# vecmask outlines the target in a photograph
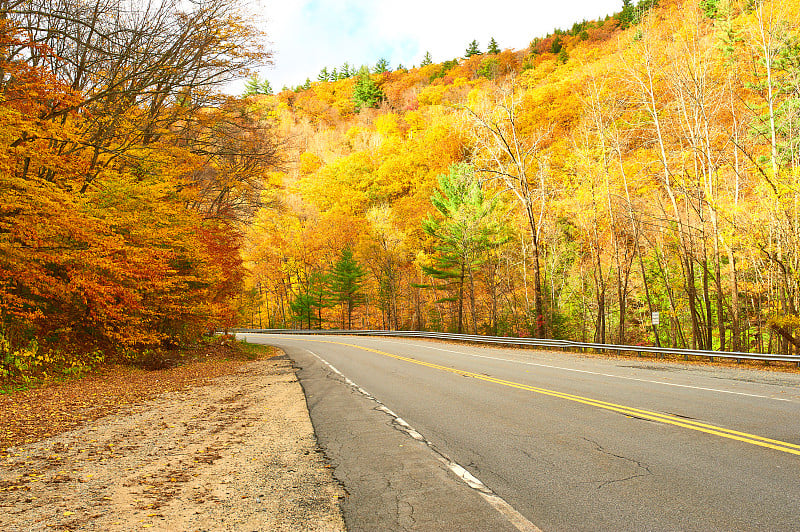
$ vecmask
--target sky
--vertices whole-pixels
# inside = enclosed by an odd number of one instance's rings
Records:
[[[544,36],[556,28],[568,29],[574,22],[599,18],[621,10],[622,0],[315,0],[251,0],[250,11],[257,13],[259,27],[265,30],[273,56],[273,65],[258,70],[260,78],[269,80],[275,90],[304,83],[307,77],[314,81],[322,68],[339,68],[345,61],[357,67],[365,64],[371,67],[381,58],[388,59],[391,69],[419,65],[426,52],[430,52],[434,63],[462,56],[471,40],[477,40],[482,51],[486,50],[490,38],[494,37],[501,49],[511,48],[517,50],[527,47],[533,38]]]

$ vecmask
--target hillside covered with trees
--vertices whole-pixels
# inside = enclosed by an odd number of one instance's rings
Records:
[[[501,50],[502,34],[484,54],[473,41],[462,57],[435,64],[429,54],[419,67],[391,69],[380,59],[375,67],[321,72],[312,82],[271,95],[251,95],[249,106],[274,124],[288,144],[286,168],[275,172],[247,232],[244,258],[248,273],[242,303],[243,325],[262,327],[336,327],[438,330],[729,350],[786,352],[798,350],[800,257],[800,144],[800,49],[797,1],[673,0],[626,2],[619,14],[600,21],[587,21],[532,41],[528,50]],[[660,325],[652,326],[652,312],[660,313]]]
[[[231,326],[418,329],[746,351],[797,352],[800,348],[800,48],[797,0],[625,0],[618,14],[536,38],[523,50],[502,49],[503,35],[466,44],[464,56],[436,63],[429,53],[418,67],[394,68],[379,57],[374,65],[327,67],[300,86],[275,93],[267,80],[252,77],[242,97],[226,96],[225,89],[271,59],[261,34],[235,1],[211,0],[192,4],[57,0],[0,1],[0,343],[0,380],[78,373],[104,361],[130,361],[156,350],[195,342],[203,332]]]

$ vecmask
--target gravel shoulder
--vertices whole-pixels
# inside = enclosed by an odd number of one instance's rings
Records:
[[[206,384],[169,392],[120,408],[117,412],[85,423],[59,435],[7,448],[0,455],[0,531],[57,530],[294,530],[327,531],[345,530],[338,503],[344,495],[318,448],[303,394],[290,360],[285,355],[243,364],[230,374],[213,378]]]

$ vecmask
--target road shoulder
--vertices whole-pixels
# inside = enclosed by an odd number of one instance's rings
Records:
[[[0,469],[0,529],[11,531],[58,529],[81,530],[128,530],[144,528],[158,530],[301,530],[332,531],[345,529],[337,503],[343,494],[318,450],[303,396],[290,361],[285,356],[244,364],[234,373],[217,378],[207,385],[159,395],[55,437],[5,450]]]
[[[309,411],[319,444],[332,464],[335,476],[348,493],[341,505],[347,530],[413,530],[440,531],[463,530],[512,531],[518,530],[477,491],[466,484],[441,462],[426,444],[413,438],[373,401],[356,390],[316,357],[304,349],[280,346],[299,365],[298,376],[306,394]]]

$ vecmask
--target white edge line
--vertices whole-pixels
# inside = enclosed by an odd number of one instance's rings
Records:
[[[369,393],[348,378],[335,367],[313,351],[305,349],[311,354],[317,358],[331,370],[343,379],[346,384],[379,405],[378,409],[393,418],[394,420],[408,436],[424,444],[433,452],[436,459],[446,466],[460,479],[471,488],[476,491],[497,511],[507,518],[511,524],[521,532],[543,532],[504,500],[462,466],[452,460],[436,448],[416,430],[412,428],[409,424]]]
[[[677,387],[737,395],[788,402],[795,402],[791,399],[781,398],[750,393],[696,386],[630,377],[622,376],[572,368],[568,368],[532,362],[514,360],[505,358],[488,356],[469,353],[433,347],[420,344],[414,344],[424,348],[468,356],[473,357],[521,364],[560,370],[608,377],[663,385]],[[380,339],[379,341],[383,341],[393,343],[404,343],[404,342]]]

